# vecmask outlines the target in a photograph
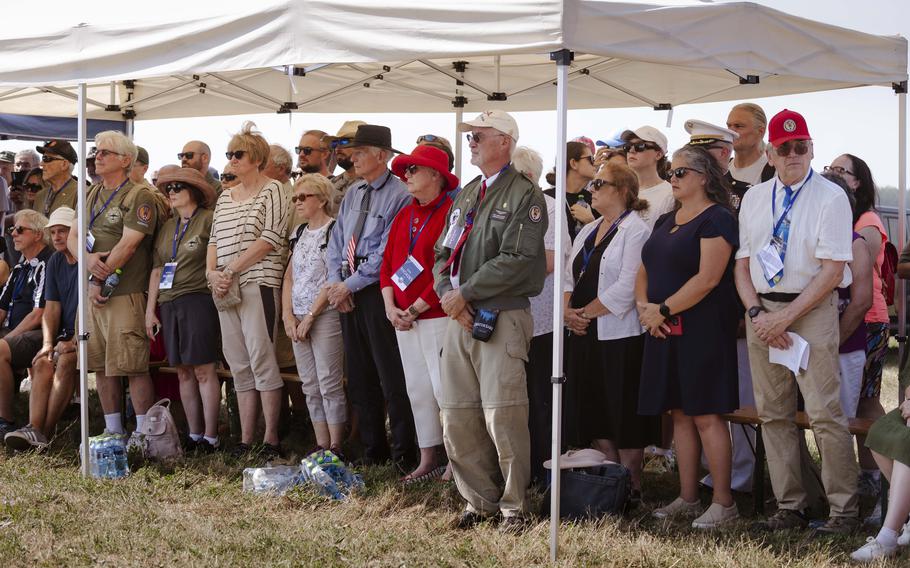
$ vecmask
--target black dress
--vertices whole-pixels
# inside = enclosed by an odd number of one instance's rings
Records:
[[[569,335],[567,341],[567,378],[574,386],[575,395],[574,420],[577,430],[577,445],[588,446],[594,438],[611,440],[620,449],[637,449],[661,442],[659,417],[639,416],[637,410],[644,340],[643,335],[611,340],[598,340],[597,318],[590,322],[585,336]],[[582,275],[583,254],[579,253],[573,264],[573,278],[575,286],[570,302],[571,308],[581,308],[597,297],[601,257],[615,234],[615,231],[594,248],[587,267]]]
[[[719,284],[696,305],[680,313],[683,334],[660,339],[647,335],[645,341],[639,407],[640,414],[657,415],[671,409],[681,409],[688,416],[733,412],[739,406],[736,337],[738,312],[733,273],[733,253]],[[659,304],[680,289],[699,270],[701,238],[723,237],[735,252],[738,247],[738,233],[737,222],[732,212],[720,205],[713,205],[675,230],[675,211],[659,217],[651,235],[642,250],[642,260],[647,273],[648,301]]]

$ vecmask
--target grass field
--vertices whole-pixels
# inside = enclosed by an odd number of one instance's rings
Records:
[[[549,525],[544,519],[521,536],[500,535],[493,524],[462,533],[448,527],[462,507],[454,486],[433,481],[418,487],[401,487],[391,466],[365,470],[366,491],[344,502],[331,502],[302,486],[281,497],[265,497],[241,492],[241,470],[256,463],[217,455],[193,458],[176,467],[146,466],[122,481],[99,481],[81,478],[77,465],[78,424],[65,423],[49,450],[40,455],[0,456],[0,560],[4,566],[524,566],[548,564]],[[755,534],[750,529],[750,497],[742,496],[739,507],[745,518],[730,530],[709,534],[695,532],[683,522],[655,521],[649,510],[675,497],[677,489],[675,474],[645,475],[645,505],[630,516],[593,523],[563,524],[560,535],[560,565],[571,566],[713,567],[818,566],[849,566],[848,554],[862,543],[869,530],[848,538],[816,541],[801,533]],[[896,367],[890,362],[882,395],[888,408],[896,403]],[[882,566],[907,566],[910,556],[906,555]],[[288,446],[301,451],[308,440],[294,440]],[[100,418],[95,411],[93,432],[101,430]]]

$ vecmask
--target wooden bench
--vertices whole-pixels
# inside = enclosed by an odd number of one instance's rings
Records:
[[[765,489],[764,484],[766,453],[761,433],[762,422],[758,415],[757,410],[753,407],[745,407],[721,416],[732,424],[736,424],[752,428],[756,434],[756,442],[753,451],[755,458],[753,477],[753,501],[756,514],[764,514],[764,497]],[[867,435],[875,420],[859,418],[851,418],[848,423],[848,429],[852,435]],[[797,412],[793,421],[798,428],[805,430],[811,428],[809,419],[805,412]],[[883,478],[882,499],[887,492]]]

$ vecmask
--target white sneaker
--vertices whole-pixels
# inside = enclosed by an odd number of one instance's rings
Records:
[[[903,527],[900,535],[897,540],[897,544],[900,546],[906,546],[910,545],[910,522],[903,525]]]
[[[896,544],[892,547],[887,547],[878,541],[873,537],[868,537],[865,545],[853,552],[850,556],[854,561],[867,563],[872,562],[878,559],[887,558],[896,555],[898,550]]]
[[[32,382],[30,377],[25,377],[20,384],[19,392],[23,393],[27,393],[31,391],[31,386]]]
[[[739,519],[738,507],[735,503],[728,507],[725,507],[718,503],[712,503],[709,507],[703,514],[693,521],[692,527],[699,529],[715,529]]]
[[[677,497],[673,502],[663,507],[656,509],[652,512],[652,516],[659,519],[664,519],[677,516],[685,516],[692,517],[701,514],[701,503],[697,500],[691,503],[684,501],[681,497]]]

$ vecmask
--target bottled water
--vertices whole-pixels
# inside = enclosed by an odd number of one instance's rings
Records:
[[[118,268],[108,276],[103,285],[100,293],[102,297],[107,298],[111,297],[116,287],[120,282],[120,277],[122,274],[122,270]]]
[[[282,496],[288,490],[302,481],[300,468],[292,466],[273,466],[275,467],[247,468],[243,470],[243,490],[247,492],[260,493],[269,493]]]

